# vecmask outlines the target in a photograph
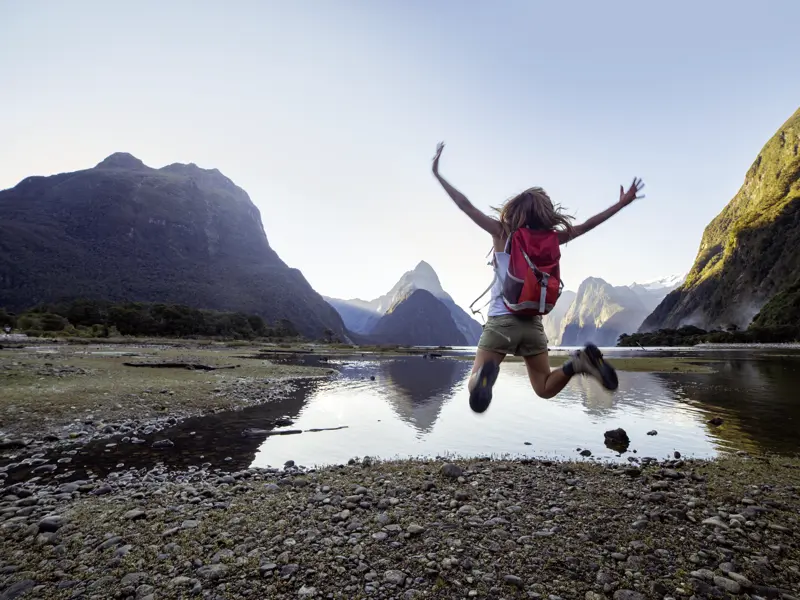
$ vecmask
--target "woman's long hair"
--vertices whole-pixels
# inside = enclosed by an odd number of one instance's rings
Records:
[[[561,230],[571,233],[573,216],[566,214],[560,205],[555,205],[545,191],[540,187],[532,187],[505,202],[501,207],[495,207],[494,211],[498,213],[498,217],[504,232],[504,238],[508,238],[515,230],[524,227],[536,230]]]

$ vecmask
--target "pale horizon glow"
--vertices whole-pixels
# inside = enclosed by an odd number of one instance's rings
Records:
[[[422,259],[431,264],[456,302],[466,308],[493,277],[486,258],[491,239],[458,211],[429,172],[437,141],[447,144],[440,168],[444,176],[486,212],[524,188],[539,184],[581,221],[608,207],[635,175],[644,178],[646,198],[561,250],[565,288],[574,290],[591,275],[617,285],[648,281],[690,270],[704,228],[735,194],[762,146],[800,105],[800,78],[795,77],[796,45],[788,24],[800,21],[800,2],[776,0],[754,11],[752,3],[680,1],[668,4],[508,1],[497,3],[443,1],[390,3],[362,0],[216,3],[182,0],[123,4],[84,0],[46,5],[0,0],[0,190],[14,186],[26,177],[91,168],[113,152],[129,152],[154,169],[179,161],[218,169],[246,191],[259,209],[270,244],[288,265],[300,269],[317,292],[326,296],[369,300],[383,295]]]

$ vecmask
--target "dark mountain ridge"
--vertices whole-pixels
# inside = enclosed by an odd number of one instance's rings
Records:
[[[321,337],[328,330],[339,336],[348,337],[340,315],[313,290],[299,270],[288,267],[269,245],[258,209],[245,192],[217,170],[177,163],[155,170],[128,153],[115,153],[91,169],[45,177],[28,177],[13,188],[0,191],[0,305],[17,311],[42,303],[59,302],[82,298],[122,301],[167,302],[202,308],[253,313],[272,323],[287,318],[306,336]]]
[[[467,345],[466,339],[454,321],[448,307],[427,290],[415,289],[406,297],[398,300],[377,323],[369,336],[384,343],[425,346],[454,345]]]

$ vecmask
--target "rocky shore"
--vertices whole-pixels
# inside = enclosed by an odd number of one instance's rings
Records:
[[[44,484],[33,480],[3,488],[0,503],[0,598],[103,598],[149,600],[168,598],[527,598],[604,600],[732,598],[797,598],[800,587],[800,461],[794,459],[733,457],[710,462],[677,460],[633,466],[523,460],[509,461],[474,460],[452,463],[437,461],[374,462],[368,459],[310,472],[289,464],[283,469],[224,472],[202,464],[181,473],[163,469],[118,471],[103,479]]]

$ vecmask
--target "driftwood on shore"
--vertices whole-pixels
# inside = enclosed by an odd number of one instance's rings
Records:
[[[196,363],[174,362],[148,363],[136,363],[126,362],[122,365],[130,367],[168,368],[180,368],[192,370],[198,370],[209,371],[227,369],[235,369],[240,365],[218,366],[207,365]]]
[[[247,428],[242,431],[242,437],[267,437],[275,435],[288,435],[299,434],[304,432],[312,432],[333,431],[347,428],[350,426],[336,426],[338,427],[320,428],[313,428],[305,430],[294,429],[286,430],[277,430],[254,428]]]

